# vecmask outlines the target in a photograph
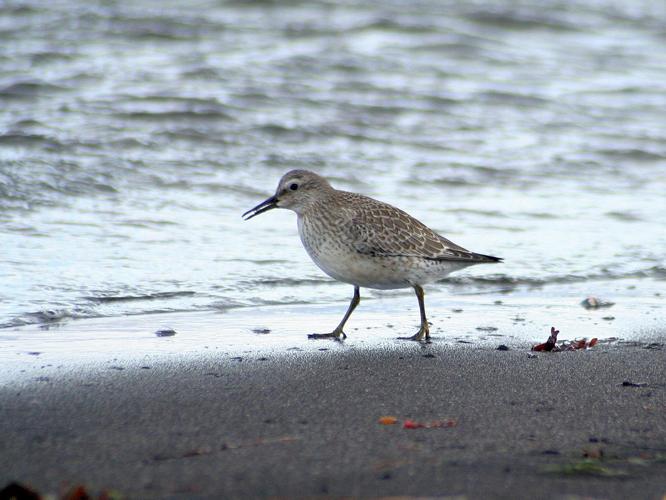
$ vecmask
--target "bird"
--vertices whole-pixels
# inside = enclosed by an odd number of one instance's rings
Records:
[[[349,318],[360,302],[360,288],[385,289],[414,288],[420,311],[420,329],[413,335],[399,339],[430,342],[429,323],[426,316],[423,285],[443,279],[451,273],[475,264],[502,262],[502,258],[469,251],[445,238],[399,208],[364,195],[335,189],[325,178],[312,171],[297,169],[284,174],[278,184],[275,194],[244,213],[242,217],[247,220],[276,208],[290,209],[296,213],[300,239],[307,252],[316,265],[333,279],[353,285],[354,293],[347,310],[337,327],[331,333],[314,333],[307,336],[313,339],[330,338],[341,340],[347,337],[343,329]]]

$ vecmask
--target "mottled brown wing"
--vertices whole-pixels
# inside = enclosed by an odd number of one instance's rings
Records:
[[[349,227],[355,249],[361,253],[384,256],[408,256],[424,258],[431,260],[477,262],[491,262],[499,259],[470,252],[441,236],[420,222],[403,211],[392,206],[363,196],[363,200],[357,199],[355,205],[359,208],[353,213]]]

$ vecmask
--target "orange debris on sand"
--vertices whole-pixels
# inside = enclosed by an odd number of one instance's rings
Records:
[[[586,349],[592,347],[598,343],[598,338],[593,338],[588,341],[584,339],[575,340],[571,342],[564,341],[561,345],[557,345],[557,336],[560,332],[553,327],[551,327],[551,332],[548,340],[544,343],[539,344],[532,347],[532,351],[551,351],[553,352],[568,351]]]

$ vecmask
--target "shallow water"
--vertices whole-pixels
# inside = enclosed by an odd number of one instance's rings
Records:
[[[239,215],[272,193],[281,174],[292,168],[309,168],[329,177],[336,187],[362,192],[401,207],[457,243],[475,251],[505,257],[504,265],[473,267],[430,289],[450,295],[532,293],[537,297],[558,294],[562,284],[573,287],[572,306],[589,293],[613,296],[615,285],[629,279],[637,291],[632,300],[654,307],[666,279],[666,51],[666,6],[661,2],[433,2],[385,2],[380,7],[341,1],[303,2],[91,2],[4,2],[0,12],[0,327],[56,323],[73,318],[255,307],[259,305],[347,302],[352,288],[332,281],[313,265],[300,245],[293,212],[275,211],[244,223]]]

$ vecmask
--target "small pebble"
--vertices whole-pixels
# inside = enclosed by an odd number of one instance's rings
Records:
[[[621,385],[625,387],[647,387],[648,384],[643,382],[633,382],[628,380],[624,380]]]
[[[581,304],[585,309],[595,309],[609,307],[613,306],[614,304],[613,302],[607,301],[594,297],[588,297],[582,301]]]
[[[159,337],[168,337],[176,335],[176,331],[172,329],[168,328],[164,328],[166,329],[161,329],[155,332],[155,335]]]

